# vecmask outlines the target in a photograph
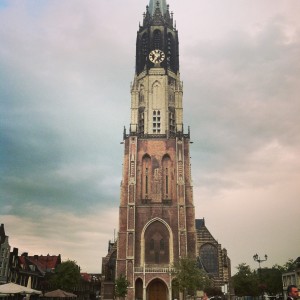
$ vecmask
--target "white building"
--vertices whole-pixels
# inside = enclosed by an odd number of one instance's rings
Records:
[[[294,285],[298,287],[299,290],[300,288],[300,257],[298,257],[293,263],[288,271],[282,274],[283,290],[285,300],[287,296],[287,287],[290,285]]]

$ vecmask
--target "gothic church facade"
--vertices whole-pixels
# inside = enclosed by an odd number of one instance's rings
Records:
[[[103,258],[103,272],[108,279],[103,286],[103,299],[109,299],[113,289],[113,278],[125,275],[130,284],[127,299],[155,299],[164,300],[178,298],[172,291],[172,274],[171,269],[174,263],[182,257],[197,257],[197,235],[195,225],[195,213],[191,175],[190,150],[190,132],[185,132],[183,124],[183,85],[180,79],[178,31],[174,25],[173,16],[165,0],[150,0],[143,17],[143,21],[138,30],[136,44],[136,65],[134,78],[131,88],[131,116],[129,132],[124,131],[124,155],[119,214],[119,227],[117,243],[110,244],[108,257]]]

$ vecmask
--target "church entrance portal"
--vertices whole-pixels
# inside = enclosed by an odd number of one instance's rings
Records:
[[[148,294],[147,300],[167,300],[168,298],[168,290],[166,284],[162,281],[158,279],[154,280],[149,284],[149,285],[147,289],[147,296]]]

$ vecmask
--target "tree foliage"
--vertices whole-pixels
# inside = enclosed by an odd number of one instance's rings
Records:
[[[184,296],[187,292],[193,294],[197,290],[203,290],[211,284],[208,276],[203,270],[199,268],[196,260],[189,258],[181,258],[178,262],[174,264],[174,271],[175,281],[178,287],[179,291],[183,292]]]
[[[242,263],[243,264],[239,264],[237,268],[238,272],[233,276],[233,283],[236,297],[237,296],[255,296],[259,295],[258,284],[259,283],[257,273],[251,270],[249,265]]]
[[[126,278],[122,273],[115,281],[115,294],[117,297],[121,297],[123,298],[127,295],[129,283]]]
[[[276,264],[271,268],[263,268],[256,270],[251,270],[249,266],[244,263],[240,264],[237,268],[238,272],[233,276],[233,284],[236,296],[256,296],[261,294],[265,292],[270,295],[274,295],[282,293],[282,273],[289,270],[293,264],[293,260],[290,259],[282,266]]]
[[[270,269],[265,268],[257,271],[261,272],[260,273],[260,280],[263,285],[264,285],[265,289],[264,291],[268,293],[270,295],[275,295],[282,292],[283,288],[282,283],[282,271],[281,271],[275,267],[273,267]]]
[[[59,289],[57,288],[72,292],[76,287],[79,283],[81,279],[80,271],[80,267],[77,265],[75,261],[68,260],[64,262],[63,262],[56,267],[55,272],[50,279],[50,283],[54,288]]]

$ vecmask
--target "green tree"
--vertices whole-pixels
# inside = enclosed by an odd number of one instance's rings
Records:
[[[174,271],[173,275],[175,276],[175,281],[179,291],[183,292],[184,298],[185,299],[187,293],[194,294],[198,290],[203,290],[211,284],[208,276],[203,270],[198,267],[197,261],[191,258],[181,258],[178,262],[174,264]]]
[[[125,298],[127,294],[128,290],[129,283],[126,278],[122,273],[115,281],[115,296],[122,298]]]
[[[237,268],[238,272],[232,277],[233,285],[235,291],[235,295],[240,296],[258,296],[260,292],[259,291],[259,281],[258,274],[250,269],[250,266],[244,263],[240,264],[239,264]]]
[[[204,289],[204,291],[208,297],[217,296],[223,296],[224,294],[221,289],[222,288],[212,287],[208,287]]]
[[[260,273],[260,278],[261,282],[265,287],[265,292],[266,292],[270,295],[275,295],[282,292],[283,287],[282,284],[282,273],[278,268],[274,267],[270,268],[266,268],[258,270]]]
[[[72,292],[77,287],[80,282],[81,278],[80,272],[80,268],[75,261],[68,260],[64,262],[63,262],[56,267],[55,272],[51,277],[50,279],[50,283],[54,288],[59,289],[57,288]]]

